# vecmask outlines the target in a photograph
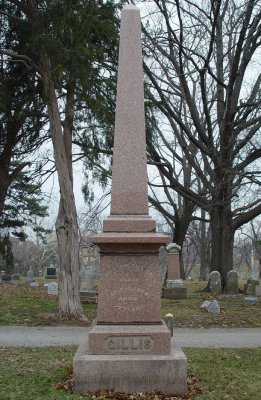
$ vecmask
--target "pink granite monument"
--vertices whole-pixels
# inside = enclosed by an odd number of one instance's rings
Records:
[[[170,393],[186,393],[187,363],[184,353],[171,344],[170,331],[161,319],[161,290],[159,260],[159,247],[169,242],[169,238],[155,232],[155,221],[148,215],[148,194],[144,102],[140,20],[139,8],[128,4],[122,9],[115,128],[113,158],[111,211],[103,225],[103,232],[92,237],[91,241],[100,247],[101,261],[97,320],[93,323],[87,341],[80,346],[74,359],[74,391],[78,393],[106,388],[131,393],[155,389]]]
[[[187,288],[183,287],[183,281],[180,276],[180,255],[181,247],[175,243],[169,243],[166,247],[168,254],[167,261],[168,259],[167,279],[163,288],[162,292],[163,298],[174,299],[182,299],[187,298]]]

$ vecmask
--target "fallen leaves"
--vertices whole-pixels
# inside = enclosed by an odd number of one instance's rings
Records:
[[[64,389],[68,391],[72,391],[73,387],[73,372],[72,368],[68,368],[67,372],[68,376],[65,380],[57,382],[57,383],[53,385],[53,388],[59,390]]]

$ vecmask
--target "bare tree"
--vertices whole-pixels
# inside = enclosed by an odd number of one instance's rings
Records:
[[[174,158],[185,158],[190,165],[194,174],[201,183],[201,190],[192,182],[189,188],[174,175],[171,157],[164,157],[152,140],[150,156],[165,181],[164,186],[172,189],[209,214],[212,237],[211,262],[211,270],[220,270],[223,288],[226,286],[227,271],[232,268],[234,232],[241,226],[261,213],[260,187],[260,169],[257,162],[261,155],[260,145],[257,135],[261,125],[260,112],[260,89],[261,76],[256,67],[260,45],[260,8],[257,0],[249,0],[235,1],[231,0],[202,2],[190,1],[182,2],[178,0],[163,2],[154,0],[153,18],[144,22],[144,43],[146,54],[145,70],[149,80],[150,90],[150,98],[157,110],[156,120],[162,133],[162,142],[172,144],[174,135],[179,145]],[[172,133],[171,137],[161,127],[162,120],[167,121]]]

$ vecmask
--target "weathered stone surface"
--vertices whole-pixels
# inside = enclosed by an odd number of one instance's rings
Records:
[[[180,279],[180,268],[179,257],[179,253],[168,253],[168,265],[167,276],[168,280],[173,280]]]
[[[208,312],[216,314],[216,313],[220,313],[220,308],[219,304],[216,300],[212,300],[214,301],[211,301],[209,305],[207,306],[207,310]]]
[[[48,295],[58,295],[58,283],[56,282],[52,282],[48,284]]]
[[[255,294],[258,298],[259,297],[261,296],[261,285],[256,285],[255,290]]]
[[[156,354],[161,355],[166,354],[170,354],[170,332],[165,323],[163,322],[158,325],[154,324],[150,325],[99,325],[95,324],[89,335],[89,354],[109,354],[113,355],[126,354]]]
[[[238,276],[237,272],[234,270],[232,270],[228,272],[227,277],[227,293],[230,294],[237,294],[239,293]]]
[[[163,290],[163,298],[176,300],[179,299],[183,299],[187,298],[187,288],[181,287],[170,288],[164,287]]]
[[[209,306],[211,302],[212,301],[206,300],[201,304],[200,308],[204,308],[207,309],[208,305]]]
[[[34,277],[34,273],[33,272],[32,267],[30,267],[27,272],[27,283],[29,283],[33,282]]]
[[[247,296],[245,297],[244,298],[244,304],[247,305],[255,305],[259,303],[259,301],[257,297],[253,296]]]
[[[169,278],[166,282],[166,287],[169,288],[178,288],[176,287],[181,288],[184,286],[184,283],[182,279],[169,280]]]
[[[252,264],[251,267],[251,278],[254,280],[259,280],[260,276],[260,264],[259,260],[255,259],[254,259]]]
[[[159,265],[158,254],[150,254],[149,252],[144,254],[140,253],[135,256],[135,254],[127,255],[128,254],[101,255],[101,267],[100,265],[101,275],[99,285],[99,296],[97,322],[122,323],[128,323],[161,322],[160,312],[161,308],[160,297],[161,288],[159,272]]]
[[[95,290],[94,289],[94,285],[97,284],[99,275],[98,270],[94,262],[92,265],[89,265],[81,270],[80,273],[80,298],[82,302],[98,303],[97,302],[97,295]]]
[[[116,110],[115,129],[113,155],[112,180],[112,190],[111,215],[148,215],[148,209],[147,162],[146,155],[145,121],[142,54],[140,35],[140,19],[139,10],[133,6],[123,7],[121,19],[120,45],[119,54]]]
[[[167,260],[168,260],[167,277],[168,280],[175,280],[180,279],[180,261],[179,263],[180,249],[182,248],[175,243],[169,243],[166,247],[168,253]]]
[[[209,278],[210,286],[210,292],[215,295],[220,294],[221,292],[221,280],[220,273],[217,271],[212,271],[210,274]]]
[[[201,304],[200,308],[203,308],[207,310],[208,312],[213,313],[220,313],[220,307],[217,301],[215,300],[210,301],[206,300]]]
[[[175,347],[174,342],[172,342],[170,355],[154,355],[150,354],[146,355],[90,355],[88,351],[88,345],[85,341],[78,349],[73,361],[74,381],[74,392],[79,393],[86,393],[87,390],[92,391],[96,391],[102,388],[113,388],[117,391],[128,393],[133,393],[150,391],[154,389],[157,389],[164,393],[181,394],[186,394],[187,390],[187,360],[185,355],[181,349]]]

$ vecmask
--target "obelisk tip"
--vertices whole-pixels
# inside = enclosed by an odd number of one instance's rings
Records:
[[[139,8],[132,4],[126,3],[125,5],[124,3],[123,10],[137,10],[138,12]]]

